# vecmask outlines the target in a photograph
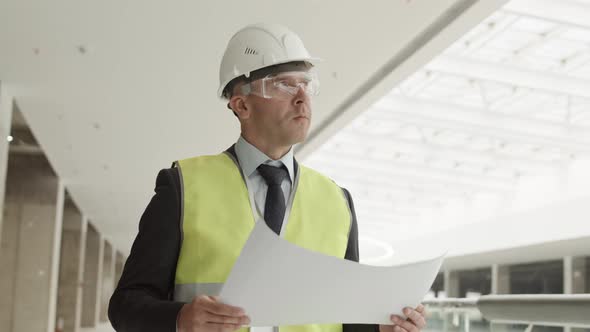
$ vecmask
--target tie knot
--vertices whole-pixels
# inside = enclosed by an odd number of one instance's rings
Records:
[[[268,185],[280,185],[284,179],[288,177],[288,171],[283,167],[276,167],[268,165],[261,164],[257,169]]]

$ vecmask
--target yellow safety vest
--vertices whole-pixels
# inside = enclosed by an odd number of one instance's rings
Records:
[[[181,220],[182,224],[182,240],[176,272],[174,297],[176,301],[191,302],[194,296],[203,295],[218,295],[253,228],[255,222],[246,185],[237,162],[229,152],[212,156],[203,156],[182,160],[176,163],[180,175],[182,198]],[[342,189],[329,179],[313,170],[300,165],[294,185],[294,197],[286,227],[284,237],[288,241],[301,247],[328,255],[343,258],[346,251],[351,223],[351,213]],[[279,332],[342,332],[342,324],[316,324],[315,325],[281,326]],[[246,332],[245,328],[240,332]]]

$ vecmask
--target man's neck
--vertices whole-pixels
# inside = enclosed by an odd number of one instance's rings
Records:
[[[291,146],[279,146],[267,143],[262,140],[247,136],[242,133],[242,137],[249,143],[255,147],[269,157],[274,160],[279,160],[291,150]]]

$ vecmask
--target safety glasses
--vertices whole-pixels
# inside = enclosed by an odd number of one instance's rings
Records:
[[[263,78],[244,84],[241,88],[241,92],[245,95],[254,94],[267,99],[276,98],[281,99],[290,98],[298,94],[300,90],[309,96],[315,96],[319,94],[319,80],[316,73],[312,72],[302,72],[296,71],[294,72],[285,72],[277,74],[269,75]]]

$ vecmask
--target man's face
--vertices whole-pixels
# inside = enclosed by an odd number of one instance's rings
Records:
[[[245,97],[245,103],[251,111],[247,123],[256,132],[258,136],[274,144],[285,146],[289,146],[304,141],[307,136],[310,125],[312,112],[311,107],[311,98],[305,89],[306,79],[305,72],[291,76],[278,74],[272,81],[267,81],[264,96],[260,93],[252,93]],[[255,84],[263,84],[262,81],[253,82],[253,90],[262,91],[260,87]],[[276,90],[272,97],[269,98],[268,94],[271,89],[282,89],[282,91]],[[288,94],[285,90],[290,88]]]

